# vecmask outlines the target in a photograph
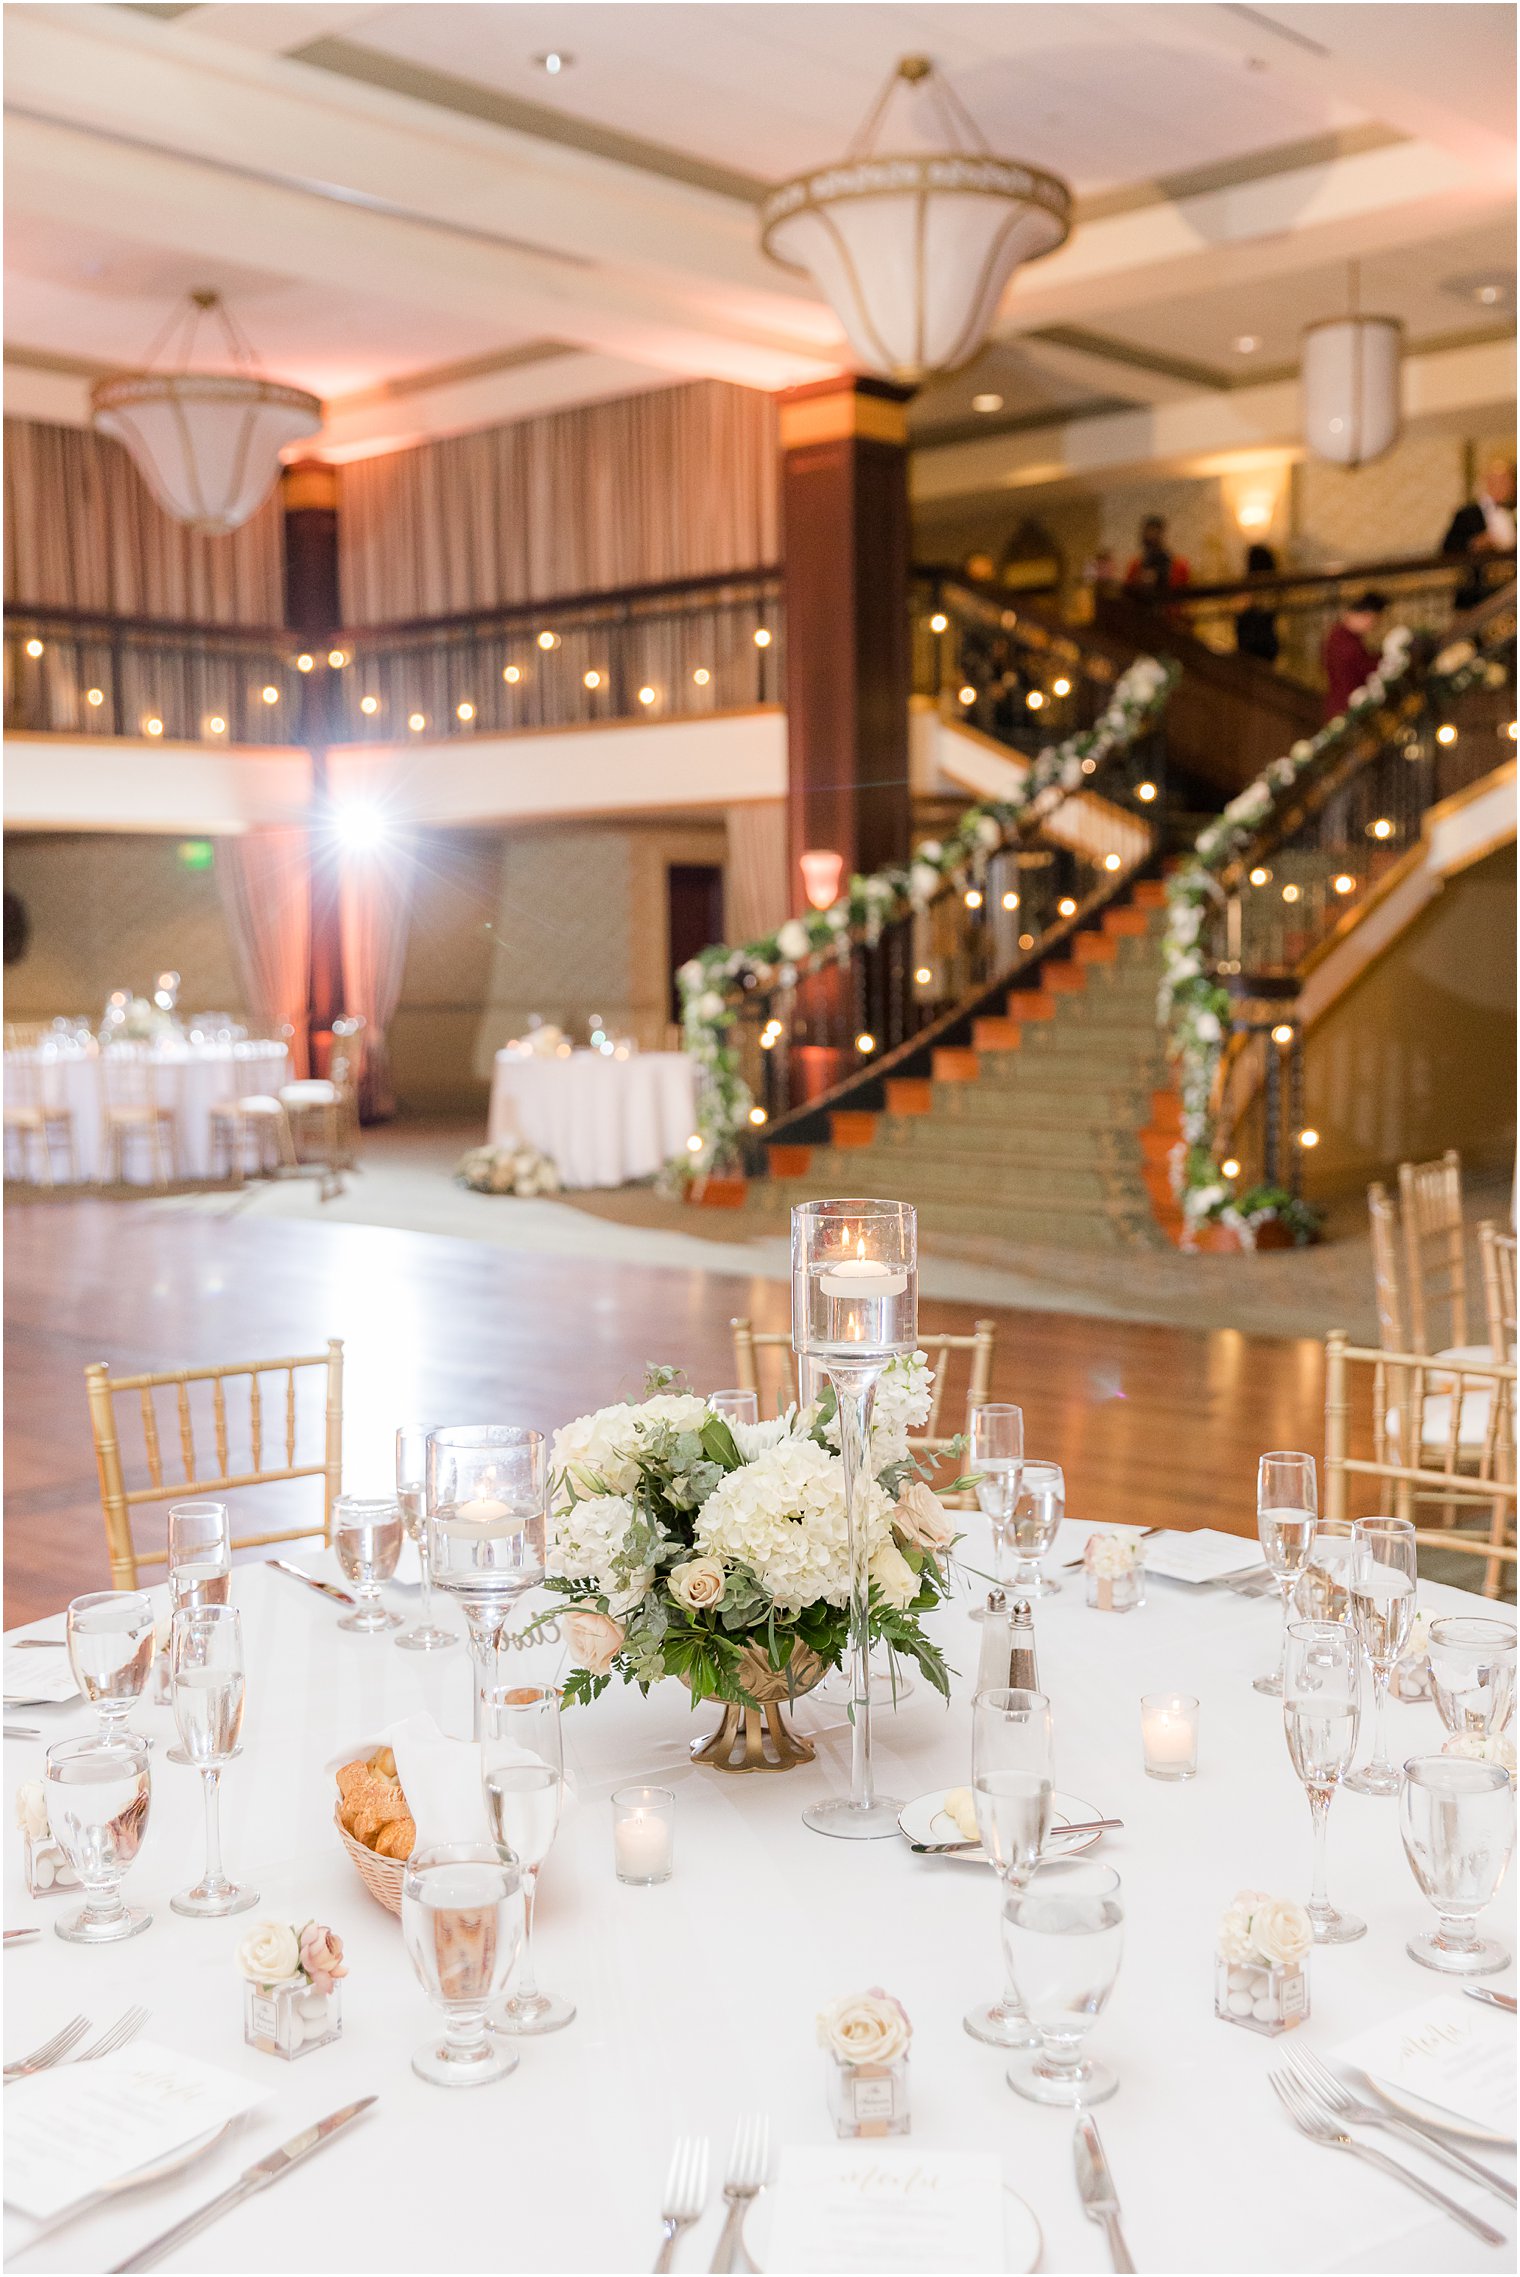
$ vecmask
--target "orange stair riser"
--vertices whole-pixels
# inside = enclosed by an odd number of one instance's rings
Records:
[[[1006,1001],[1007,1016],[1014,1021],[1025,1022],[1052,1019],[1055,1015],[1055,1002],[1052,996],[1042,991],[1018,990],[1009,992]]]
[[[932,1114],[933,1104],[932,1084],[928,1079],[906,1078],[887,1079],[885,1087],[888,1111],[895,1116],[907,1118]]]
[[[810,1174],[812,1147],[805,1145],[776,1144],[767,1148],[770,1177],[781,1179],[806,1177]]]
[[[1085,987],[1085,974],[1080,964],[1054,964],[1041,976],[1044,991],[1054,994],[1074,993]]]
[[[1074,949],[1076,962],[1080,965],[1104,964],[1116,961],[1118,952],[1117,940],[1110,936],[1099,933],[1084,933],[1077,936]]]
[[[1136,909],[1146,911],[1160,909],[1166,905],[1166,889],[1163,880],[1142,880],[1135,885],[1132,895],[1132,904]]]
[[[933,1051],[933,1080],[947,1083],[976,1081],[979,1074],[979,1063],[976,1051],[943,1047]]]
[[[836,1111],[830,1116],[831,1142],[834,1148],[842,1151],[863,1149],[870,1146],[875,1136],[877,1117],[874,1112]]]
[[[973,1025],[973,1046],[979,1052],[1013,1051],[1019,1048],[1021,1041],[1021,1029],[1018,1021],[1005,1018],[988,1017],[977,1019]]]
[[[1140,938],[1145,936],[1149,929],[1147,912],[1143,909],[1131,908],[1112,908],[1104,912],[1102,923],[1104,932],[1113,938]]]

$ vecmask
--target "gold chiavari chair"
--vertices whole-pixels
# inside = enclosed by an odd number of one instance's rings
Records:
[[[1380,1341],[1385,1349],[1400,1350],[1406,1348],[1405,1310],[1401,1282],[1399,1230],[1397,1208],[1385,1185],[1378,1181],[1367,1188],[1373,1273]]]
[[[278,1097],[286,1110],[298,1155],[323,1166],[323,1197],[341,1189],[342,1172],[355,1168],[357,1154],[358,1108],[362,1021],[356,1018],[335,1021],[328,1077],[303,1079],[284,1086]]]
[[[49,1030],[49,1023],[39,1021],[9,1021],[4,1023],[3,1036],[4,1049],[8,1051],[36,1048]]]
[[[1490,1356],[1497,1362],[1514,1361],[1516,1346],[1516,1236],[1504,1232],[1494,1221],[1482,1221],[1478,1230]]]
[[[151,1146],[155,1183],[165,1185],[178,1171],[177,1117],[175,1108],[162,1099],[158,1085],[164,1072],[150,1053],[132,1045],[113,1045],[102,1049],[97,1063],[101,1092],[103,1178],[107,1182],[124,1182],[129,1141],[145,1141]]]
[[[213,1177],[224,1176],[237,1186],[243,1185],[251,1153],[254,1176],[274,1175],[299,1167],[288,1111],[280,1098],[272,1095],[252,1094],[215,1104],[210,1111],[210,1139]]]
[[[1426,1546],[1485,1560],[1483,1594],[1497,1596],[1502,1563],[1516,1563],[1515,1366],[1486,1359],[1453,1360],[1447,1353],[1435,1369],[1429,1355],[1352,1346],[1342,1331],[1327,1337],[1325,1411],[1326,1519],[1383,1512],[1414,1519],[1418,1505],[1434,1503],[1451,1512],[1487,1514],[1483,1531],[1419,1529],[1415,1538]],[[1369,1457],[1350,1453],[1353,1436],[1373,1450]],[[1376,1482],[1357,1495],[1352,1481]],[[1368,1506],[1352,1512],[1352,1496]]]
[[[341,1491],[343,1344],[329,1339],[325,1354],[113,1377],[106,1362],[86,1366],[85,1384],[97,1465],[113,1588],[135,1588],[140,1566],[167,1564],[167,1546],[137,1550],[132,1530],[132,1511],[145,1505],[170,1503],[307,1478],[323,1480],[321,1522],[232,1538],[235,1550],[329,1535],[332,1504]],[[298,1375],[316,1369],[325,1372],[322,1459],[299,1462]],[[148,1484],[128,1487],[117,1403],[137,1401]],[[240,1379],[247,1381],[246,1436],[234,1443],[226,1387]],[[172,1392],[166,1437],[177,1435],[179,1477],[170,1477],[156,1394]],[[283,1394],[267,1402],[263,1378],[284,1377]],[[202,1433],[209,1427],[215,1458],[208,1464],[202,1453]],[[210,1415],[194,1389],[209,1386]]]
[[[1465,1247],[1460,1154],[1450,1149],[1438,1160],[1420,1164],[1400,1163],[1398,1175],[1406,1270],[1409,1340],[1414,1349],[1425,1354],[1439,1348],[1464,1347],[1468,1341]],[[1444,1307],[1446,1333],[1438,1338],[1437,1330]]]
[[[909,1446],[917,1453],[942,1454],[955,1434],[941,1432],[951,1353],[970,1354],[965,1413],[988,1402],[996,1335],[996,1321],[977,1320],[972,1333],[926,1332],[920,1335],[919,1346],[935,1369],[926,1433],[909,1439]],[[740,1317],[731,1321],[737,1385],[761,1395],[759,1353],[773,1351],[781,1355],[775,1411],[778,1415],[798,1398],[790,1332],[757,1332],[748,1318]]]
[[[19,1177],[27,1183],[34,1148],[39,1172],[38,1182],[49,1188],[53,1185],[52,1151],[55,1136],[61,1136],[71,1182],[78,1178],[72,1110],[57,1098],[48,1080],[52,1070],[23,1046],[5,1061],[3,1116],[5,1174],[9,1177],[13,1158],[17,1164]]]

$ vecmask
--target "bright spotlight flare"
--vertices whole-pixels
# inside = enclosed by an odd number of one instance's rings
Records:
[[[379,806],[365,799],[351,798],[336,802],[333,809],[333,828],[340,845],[346,852],[373,852],[386,841],[390,830],[388,819]]]

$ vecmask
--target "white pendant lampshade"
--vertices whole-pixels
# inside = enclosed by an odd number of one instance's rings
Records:
[[[955,93],[924,58],[903,59],[843,161],[778,186],[761,206],[762,244],[773,259],[811,274],[839,317],[859,368],[911,385],[966,362],[984,342],[1007,281],[1017,266],[1057,248],[1070,232],[1071,193],[1064,183],[1050,173],[992,155]],[[877,149],[886,112],[901,89],[918,90],[932,105],[939,146],[899,155]]]
[[[204,534],[226,534],[244,523],[264,501],[278,476],[282,449],[321,430],[322,401],[309,392],[265,378],[253,366],[252,352],[213,292],[192,294],[191,338],[199,314],[215,309],[242,369],[234,372],[181,369],[112,375],[91,390],[95,425],[124,444],[158,501],[168,513]]]
[[[1401,423],[1400,378],[1402,327],[1394,318],[1352,316],[1311,327],[1302,337],[1301,378],[1305,443],[1317,456],[1353,469],[1378,458],[1397,441]]]

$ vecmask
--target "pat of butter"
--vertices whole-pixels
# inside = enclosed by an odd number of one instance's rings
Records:
[[[944,1813],[952,1819],[962,1837],[968,1840],[977,1840],[979,1835],[973,1794],[969,1789],[962,1787],[948,1792],[942,1806]]]

